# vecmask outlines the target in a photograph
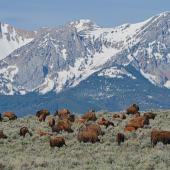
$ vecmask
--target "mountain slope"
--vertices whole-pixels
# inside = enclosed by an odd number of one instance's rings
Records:
[[[0,60],[4,59],[5,57],[15,50],[28,43],[33,40],[33,39],[35,36],[35,32],[28,31],[17,29],[12,26],[8,25],[9,24],[0,23]]]
[[[99,109],[111,109],[118,110],[123,109],[132,102],[139,102],[144,110],[150,107],[160,108],[162,107],[166,108],[170,107],[169,103],[170,95],[170,12],[165,12],[151,18],[143,22],[135,24],[126,24],[113,28],[103,28],[97,25],[93,22],[89,20],[80,20],[69,23],[61,27],[53,28],[45,28],[38,30],[31,41],[25,45],[19,48],[0,61],[0,95],[14,95],[14,97],[21,98],[21,106],[25,100],[29,102],[28,107],[35,101],[38,106],[42,106],[41,99],[46,98],[46,104],[51,108],[56,108],[57,104],[62,106],[66,103],[76,111],[82,112],[82,110],[93,106]],[[37,105],[29,110],[37,109]],[[18,95],[26,95],[22,97],[18,97]],[[43,93],[43,97],[38,95]],[[12,100],[6,97],[8,101]],[[33,100],[34,96],[37,101]]]

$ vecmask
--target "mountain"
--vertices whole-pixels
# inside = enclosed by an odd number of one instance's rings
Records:
[[[32,31],[27,31],[19,29],[16,28],[10,25],[4,23],[0,23],[0,60],[4,59],[7,56],[12,52],[17,49],[33,40],[33,37],[34,39],[36,33]]]
[[[67,101],[68,106],[72,108],[76,111],[81,111],[86,108],[94,106],[99,109],[118,110],[122,109],[131,102],[140,102],[143,109],[150,107],[154,108],[169,107],[170,90],[170,12],[165,12],[148,19],[143,22],[135,24],[126,24],[112,28],[105,28],[101,27],[89,20],[82,20],[71,22],[63,26],[55,28],[44,28],[32,33],[32,39],[21,47],[16,49],[6,57],[0,61],[0,95],[15,95],[13,96],[25,95],[20,97],[22,103],[27,95],[31,101],[33,97],[39,99],[47,96],[46,105],[52,107],[58,105],[63,106],[64,101]],[[7,101],[12,100],[7,97]],[[53,100],[55,104],[52,106]],[[81,109],[83,103],[84,107]]]

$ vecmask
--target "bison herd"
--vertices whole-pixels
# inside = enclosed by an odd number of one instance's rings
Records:
[[[112,120],[107,120],[103,117],[97,118],[95,110],[91,110],[81,116],[77,116],[71,113],[68,109],[57,110],[52,117],[47,109],[43,109],[36,112],[37,121],[44,122],[47,120],[48,124],[51,129],[51,132],[45,132],[42,130],[38,130],[38,134],[41,136],[49,136],[50,138],[49,143],[51,147],[58,147],[67,146],[64,137],[57,135],[65,131],[69,133],[74,132],[72,128],[72,124],[81,124],[77,134],[77,140],[80,142],[88,142],[93,143],[100,142],[100,136],[105,135],[101,128],[102,125],[106,128],[110,127],[114,129],[115,125],[113,121],[118,120],[122,120],[126,119],[130,115],[132,115],[131,119],[127,123],[124,128],[125,133],[135,131],[139,128],[143,128],[146,125],[150,125],[150,119],[155,119],[156,116],[157,115],[151,112],[147,112],[141,115],[139,111],[139,105],[133,104],[127,108],[126,113],[120,113],[112,115]],[[154,147],[158,142],[162,142],[164,144],[170,144],[170,131],[159,131],[154,128],[151,132],[151,145]],[[4,112],[2,116],[0,113],[0,120],[1,122],[4,118],[8,118],[9,120],[13,120],[17,119],[16,113],[10,112]],[[118,133],[116,135],[116,141],[119,145],[125,141],[126,137],[124,133]],[[33,135],[27,127],[21,127],[19,133],[20,136],[25,137],[26,134]],[[3,133],[3,130],[0,130],[0,139],[4,139],[8,137]]]

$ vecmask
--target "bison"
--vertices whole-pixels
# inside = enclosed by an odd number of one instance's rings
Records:
[[[139,106],[135,104],[132,104],[128,109],[127,107],[126,113],[129,114],[136,114],[139,110]]]
[[[2,117],[0,112],[0,121],[2,121]]]
[[[96,114],[95,116],[95,112],[86,112],[82,117],[82,119],[85,119],[87,121],[96,121],[97,119]]]
[[[38,134],[41,136],[53,136],[53,134],[48,132],[45,132],[41,130],[38,130]]]
[[[55,120],[56,119],[52,118],[48,120],[48,123],[50,127],[53,127],[55,124]]]
[[[20,130],[20,131],[19,135],[25,137],[25,135],[28,133],[31,137],[32,135],[32,134],[28,129],[27,127],[22,127]]]
[[[13,112],[4,112],[3,115],[3,117],[6,117],[10,119],[8,120],[13,120],[17,119],[17,117],[15,113]]]
[[[170,144],[170,131],[161,131],[153,130],[151,133],[151,143],[153,147],[159,142],[162,142],[164,144]]]
[[[102,118],[97,122],[99,125],[103,125],[107,128],[109,126],[113,126],[114,128],[114,123],[105,119],[106,118]]]
[[[0,139],[6,139],[7,137],[3,132],[3,130],[0,130]]]
[[[84,143],[88,142],[95,143],[96,142],[100,142],[99,138],[98,137],[98,136],[95,131],[91,130],[82,130],[84,131],[79,131],[78,136],[77,138],[79,142],[86,142]]]
[[[157,115],[151,112],[147,112],[143,114],[145,115],[143,116],[147,116],[149,119],[153,119],[154,120],[156,116]]]
[[[42,121],[45,122],[47,115],[45,114],[41,114],[38,118],[38,119],[41,123]]]
[[[124,131],[127,132],[131,132],[136,130],[136,128],[132,126],[125,126]]]
[[[50,115],[50,113],[47,109],[43,109],[36,112],[36,114],[37,117],[40,117],[40,115],[46,115],[46,116]]]
[[[65,142],[65,139],[62,137],[58,137],[54,136],[56,137],[51,137],[50,140],[50,146],[53,147],[62,147],[63,145],[67,146]]]
[[[59,118],[62,119],[67,119],[70,114],[71,114],[69,110],[67,109],[61,109],[57,111],[56,111],[54,115],[57,116],[57,114]]]
[[[116,141],[118,144],[119,145],[123,142],[124,142],[125,139],[125,135],[122,133],[117,133],[116,137]]]
[[[91,124],[86,124],[84,129],[87,130],[93,131],[99,136],[100,135],[104,135],[104,132],[102,132],[101,127],[97,124],[93,124],[95,123]]]
[[[126,119],[126,115],[122,113],[118,113],[120,114],[115,114],[113,115],[113,119],[123,119],[121,120]]]
[[[66,120],[59,120],[56,125],[52,126],[52,132],[55,132],[66,131],[70,133],[74,132],[73,131],[71,128],[71,124],[70,121]]]

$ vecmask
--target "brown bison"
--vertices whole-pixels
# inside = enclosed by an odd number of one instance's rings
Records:
[[[57,114],[59,118],[62,119],[67,119],[70,114],[71,114],[69,110],[67,109],[61,109],[57,111],[56,112],[54,115],[57,116]]]
[[[170,144],[170,131],[161,131],[153,130],[151,133],[151,143],[153,147],[159,142],[162,142],[164,144]]]
[[[62,147],[63,145],[67,146],[65,143],[65,139],[62,137],[58,137],[54,136],[56,137],[51,137],[50,140],[50,146],[53,147]]]
[[[117,133],[116,137],[116,141],[118,144],[119,145],[123,142],[124,142],[125,139],[125,135],[122,133]]]
[[[139,106],[135,104],[132,104],[128,109],[127,107],[126,113],[129,114],[136,114],[139,110]]]
[[[95,112],[89,112],[85,113],[82,117],[82,119],[85,119],[87,121],[96,121],[97,119],[96,114],[95,116]]]
[[[126,119],[126,115],[122,113],[118,113],[120,114],[115,114],[113,115],[113,119],[123,119],[121,120]]]
[[[15,113],[13,112],[4,112],[3,115],[3,117],[6,117],[10,119],[8,120],[13,120],[17,119],[17,117]]]
[[[45,122],[47,115],[43,114],[41,114],[38,118],[39,121],[41,122]]]
[[[145,115],[143,116],[147,116],[149,119],[153,119],[154,120],[156,116],[157,115],[151,112],[147,112],[143,114]]]
[[[59,120],[56,125],[52,126],[52,132],[56,132],[65,131],[70,133],[74,131],[71,129],[71,125],[70,120],[69,122],[66,118],[66,120]]]
[[[136,128],[131,126],[125,126],[124,131],[127,132],[131,132],[136,130]]]
[[[27,127],[22,127],[20,130],[20,131],[19,135],[25,137],[25,135],[28,133],[31,137],[32,135],[32,134],[28,129]]]
[[[83,124],[87,121],[85,119],[81,118],[76,118],[75,122],[81,124]]]
[[[98,137],[98,136],[95,131],[89,130],[82,130],[84,131],[79,131],[78,136],[77,138],[79,142],[86,142],[84,143],[88,142],[95,143],[96,142],[100,142],[99,138]]]
[[[114,123],[105,119],[106,118],[101,118],[97,123],[100,125],[102,125],[106,127],[107,128],[109,126],[113,126],[114,128]]]
[[[0,139],[6,139],[7,137],[3,132],[3,130],[0,130]]]
[[[99,136],[100,135],[104,135],[104,132],[102,132],[101,127],[97,124],[86,124],[84,129],[88,131],[89,129],[89,131],[93,131]]]
[[[53,134],[48,132],[45,132],[41,130],[38,130],[38,134],[41,136],[53,136]]]
[[[46,115],[46,116],[50,115],[50,113],[47,109],[43,109],[38,111],[37,110],[36,116],[39,117],[41,116],[39,115]]]
[[[53,127],[55,124],[55,120],[56,119],[52,118],[48,120],[48,123],[50,127]]]
[[[124,130],[125,131],[133,131],[138,129],[139,128],[143,128],[145,124],[146,125],[149,125],[149,120],[147,116],[138,116],[140,117],[136,117],[130,120],[126,126]]]

